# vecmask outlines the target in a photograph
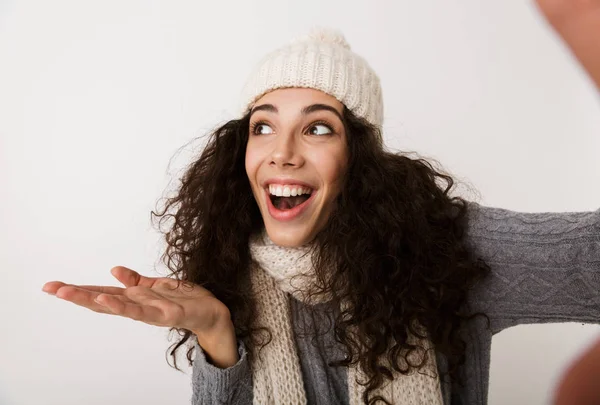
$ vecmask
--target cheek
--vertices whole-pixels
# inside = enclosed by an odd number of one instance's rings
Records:
[[[340,187],[345,175],[347,168],[347,159],[345,154],[338,151],[335,153],[330,153],[321,157],[316,161],[320,163],[315,167],[318,167],[322,178],[325,184],[326,182],[331,187]]]
[[[245,157],[245,167],[246,173],[250,181],[254,182],[259,164],[259,160],[257,152],[255,148],[252,148],[250,144],[247,147]]]
[[[261,189],[258,183],[258,177],[261,165],[264,161],[264,154],[261,148],[257,147],[250,142],[247,146],[245,156],[245,168],[246,174],[250,184],[252,192],[258,201],[259,195],[256,193],[262,193]]]

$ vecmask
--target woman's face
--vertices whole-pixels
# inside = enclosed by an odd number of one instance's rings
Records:
[[[330,95],[314,89],[289,88],[275,90],[266,94],[255,103],[250,117],[250,129],[245,160],[245,166],[254,196],[260,209],[268,235],[274,243],[281,246],[296,247],[310,242],[326,223],[330,214],[335,208],[335,200],[341,191],[348,160],[348,153],[345,129],[342,122],[343,104]]]

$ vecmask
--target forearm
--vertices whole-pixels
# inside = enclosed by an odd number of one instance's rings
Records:
[[[191,405],[211,405],[215,404],[232,405],[252,405],[253,401],[253,394],[252,373],[248,358],[247,351],[243,342],[239,341],[237,352],[239,359],[235,365],[227,368],[221,368],[216,366],[209,362],[203,349],[196,340],[195,344],[196,354],[193,365],[192,385],[193,391]]]
[[[198,343],[202,348],[209,362],[219,368],[227,368],[233,366],[239,361],[239,357],[237,345],[237,340],[234,327],[230,320],[219,323],[210,333],[196,333]]]

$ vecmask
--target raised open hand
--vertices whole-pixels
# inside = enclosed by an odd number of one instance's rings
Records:
[[[560,35],[595,83],[600,91],[600,0],[536,0],[537,5],[542,14],[554,29]]]
[[[600,0],[535,0],[537,5],[546,18],[547,18],[552,22],[557,22],[566,19],[576,18],[580,16],[589,15],[595,13],[600,13]]]
[[[57,297],[97,312],[117,315],[140,321],[149,324],[158,326],[184,328],[197,334],[201,334],[209,331],[219,322],[230,319],[228,308],[208,290],[195,284],[164,277],[155,278],[143,276],[127,267],[118,266],[111,269],[111,274],[126,287],[82,285],[67,284],[59,281],[52,281],[45,284],[42,290]]]

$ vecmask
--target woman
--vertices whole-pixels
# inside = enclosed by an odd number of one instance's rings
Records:
[[[43,290],[94,311],[123,316],[155,325],[177,328],[183,334],[175,349],[189,342],[188,360],[193,352],[194,404],[352,404],[384,402],[396,404],[486,404],[491,335],[516,324],[572,321],[599,322],[600,212],[527,214],[486,207],[448,196],[454,181],[425,162],[385,151],[380,131],[384,114],[379,79],[365,60],[353,53],[341,35],[327,31],[317,31],[266,56],[247,81],[241,117],[216,129],[201,156],[189,168],[177,193],[157,215],[161,224],[168,222],[166,262],[173,273],[173,278],[149,278],[121,266],[111,270],[125,288],[47,283]]]

